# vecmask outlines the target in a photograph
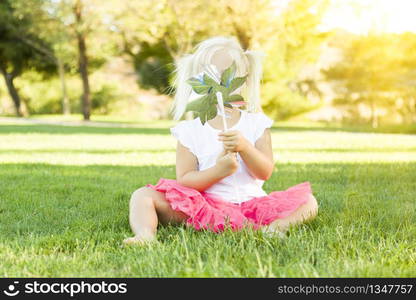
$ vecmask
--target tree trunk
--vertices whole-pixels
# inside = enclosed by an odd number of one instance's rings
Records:
[[[81,31],[79,27],[81,26],[82,22],[82,2],[79,0],[77,0],[75,4],[74,11],[78,28],[76,29],[76,33],[78,45],[79,59],[79,71],[81,76],[83,87],[83,92],[81,105],[84,118],[84,120],[89,120],[90,118],[91,103],[90,102],[90,91],[88,73],[88,61],[86,45],[85,38],[85,34]]]
[[[79,53],[79,70],[81,77],[83,86],[82,105],[82,109],[84,120],[90,120],[90,106],[91,108],[90,99],[90,93],[88,73],[87,67],[88,63],[86,52],[85,38],[82,34],[77,34]]]
[[[64,65],[63,64],[61,60],[62,59],[57,58],[57,62],[60,80],[61,84],[62,96],[62,111],[64,115],[69,115],[70,113],[70,109],[69,100],[67,94],[65,79]]]
[[[6,69],[1,68],[1,71],[4,77],[5,81],[9,94],[11,97],[15,107],[16,115],[20,117],[24,114],[22,114],[21,105],[21,100],[17,90],[15,86],[14,85],[14,80],[15,76],[11,73],[7,73]]]

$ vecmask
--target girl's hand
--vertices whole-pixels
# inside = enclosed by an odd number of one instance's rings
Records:
[[[224,149],[227,151],[236,152],[240,152],[245,150],[249,143],[247,139],[242,135],[240,131],[234,130],[230,131],[222,132],[218,133],[219,141],[222,141],[224,145]]]
[[[218,166],[222,175],[226,176],[229,176],[236,172],[238,168],[237,153],[235,152],[228,152],[224,149],[217,158],[216,162],[216,166]]]

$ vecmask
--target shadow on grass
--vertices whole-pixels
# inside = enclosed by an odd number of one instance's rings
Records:
[[[17,154],[36,154],[59,153],[84,154],[119,154],[142,153],[163,153],[175,151],[175,148],[167,149],[162,149],[158,148],[138,149],[121,150],[113,149],[108,150],[100,149],[67,149],[63,148],[59,149],[11,149],[13,148],[5,149],[0,149],[0,154],[6,154],[10,153]],[[416,152],[416,147],[409,147],[405,148],[395,147],[373,148],[321,148],[317,147],[305,148],[291,148],[289,149],[276,147],[272,150],[279,153],[296,152],[311,152],[346,153],[350,153],[355,152],[364,153],[377,152],[381,153],[388,152],[409,152],[411,153]]]
[[[155,134],[164,135],[170,134],[168,128],[163,128],[119,127],[114,127],[76,126],[54,125],[37,125],[39,124],[31,125],[0,125],[0,134],[4,133],[8,134],[13,133],[19,133],[23,134],[28,133],[60,134],[78,134],[82,133],[89,134],[146,134],[151,135]]]
[[[321,127],[317,127],[313,126],[309,127],[305,126],[286,126],[282,125],[282,126],[277,125],[272,128],[272,131],[314,131],[337,132],[365,133],[380,133],[403,134],[416,134],[416,125],[407,125],[399,126],[401,125],[393,126],[388,126],[377,128],[373,128],[369,126],[353,126],[343,125],[341,126],[329,125]]]
[[[36,124],[14,125],[7,124],[5,125],[0,125],[0,134],[5,133],[36,133],[59,134],[77,134],[81,133],[90,134],[154,134],[165,135],[170,134],[169,128],[137,127],[125,127],[85,126],[77,126]],[[416,126],[397,126],[381,127],[376,129],[366,126],[346,127],[333,126],[329,125],[324,127],[317,127],[313,126],[309,127],[303,126],[287,126],[278,124],[272,127],[272,131],[314,131],[341,132],[384,133],[393,133],[416,134]]]
[[[118,154],[141,153],[163,153],[175,151],[175,148],[163,150],[159,148],[155,149],[150,148],[148,149],[143,149],[121,150],[104,150],[98,149],[100,150],[94,149],[1,149],[0,154],[5,154],[9,153],[18,154],[36,154],[57,153],[61,153],[84,154]]]

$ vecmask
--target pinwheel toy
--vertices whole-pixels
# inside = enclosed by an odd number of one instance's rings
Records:
[[[225,107],[242,107],[246,105],[246,103],[241,95],[232,93],[244,84],[248,76],[236,77],[236,65],[234,61],[229,68],[228,68],[220,75],[218,71],[214,65],[207,65],[202,69],[205,70],[196,76],[191,78],[187,81],[196,93],[201,95],[201,97],[189,103],[185,110],[194,112],[195,116],[200,118],[202,124],[213,118],[218,114],[222,116],[224,131],[228,131],[225,112]],[[241,199],[238,190],[235,174],[232,174],[235,195],[241,205]]]

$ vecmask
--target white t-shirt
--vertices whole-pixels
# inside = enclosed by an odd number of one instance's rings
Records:
[[[217,158],[223,149],[223,142],[218,140],[218,134],[222,130],[215,129],[206,122],[203,126],[199,118],[192,120],[186,120],[180,121],[177,125],[170,129],[172,134],[181,144],[189,149],[198,158],[198,170],[204,170],[214,166]],[[238,169],[234,174],[222,179],[204,191],[218,196],[227,201],[238,203],[247,201],[255,197],[268,195],[262,188],[264,181],[253,177],[239,154],[237,154],[239,165]],[[240,109],[241,115],[237,124],[228,130],[237,130],[241,132],[245,138],[253,144],[263,135],[265,129],[272,127],[273,121],[262,113],[250,113]],[[238,187],[239,202],[234,189],[234,181],[233,176],[235,176],[235,181]]]

